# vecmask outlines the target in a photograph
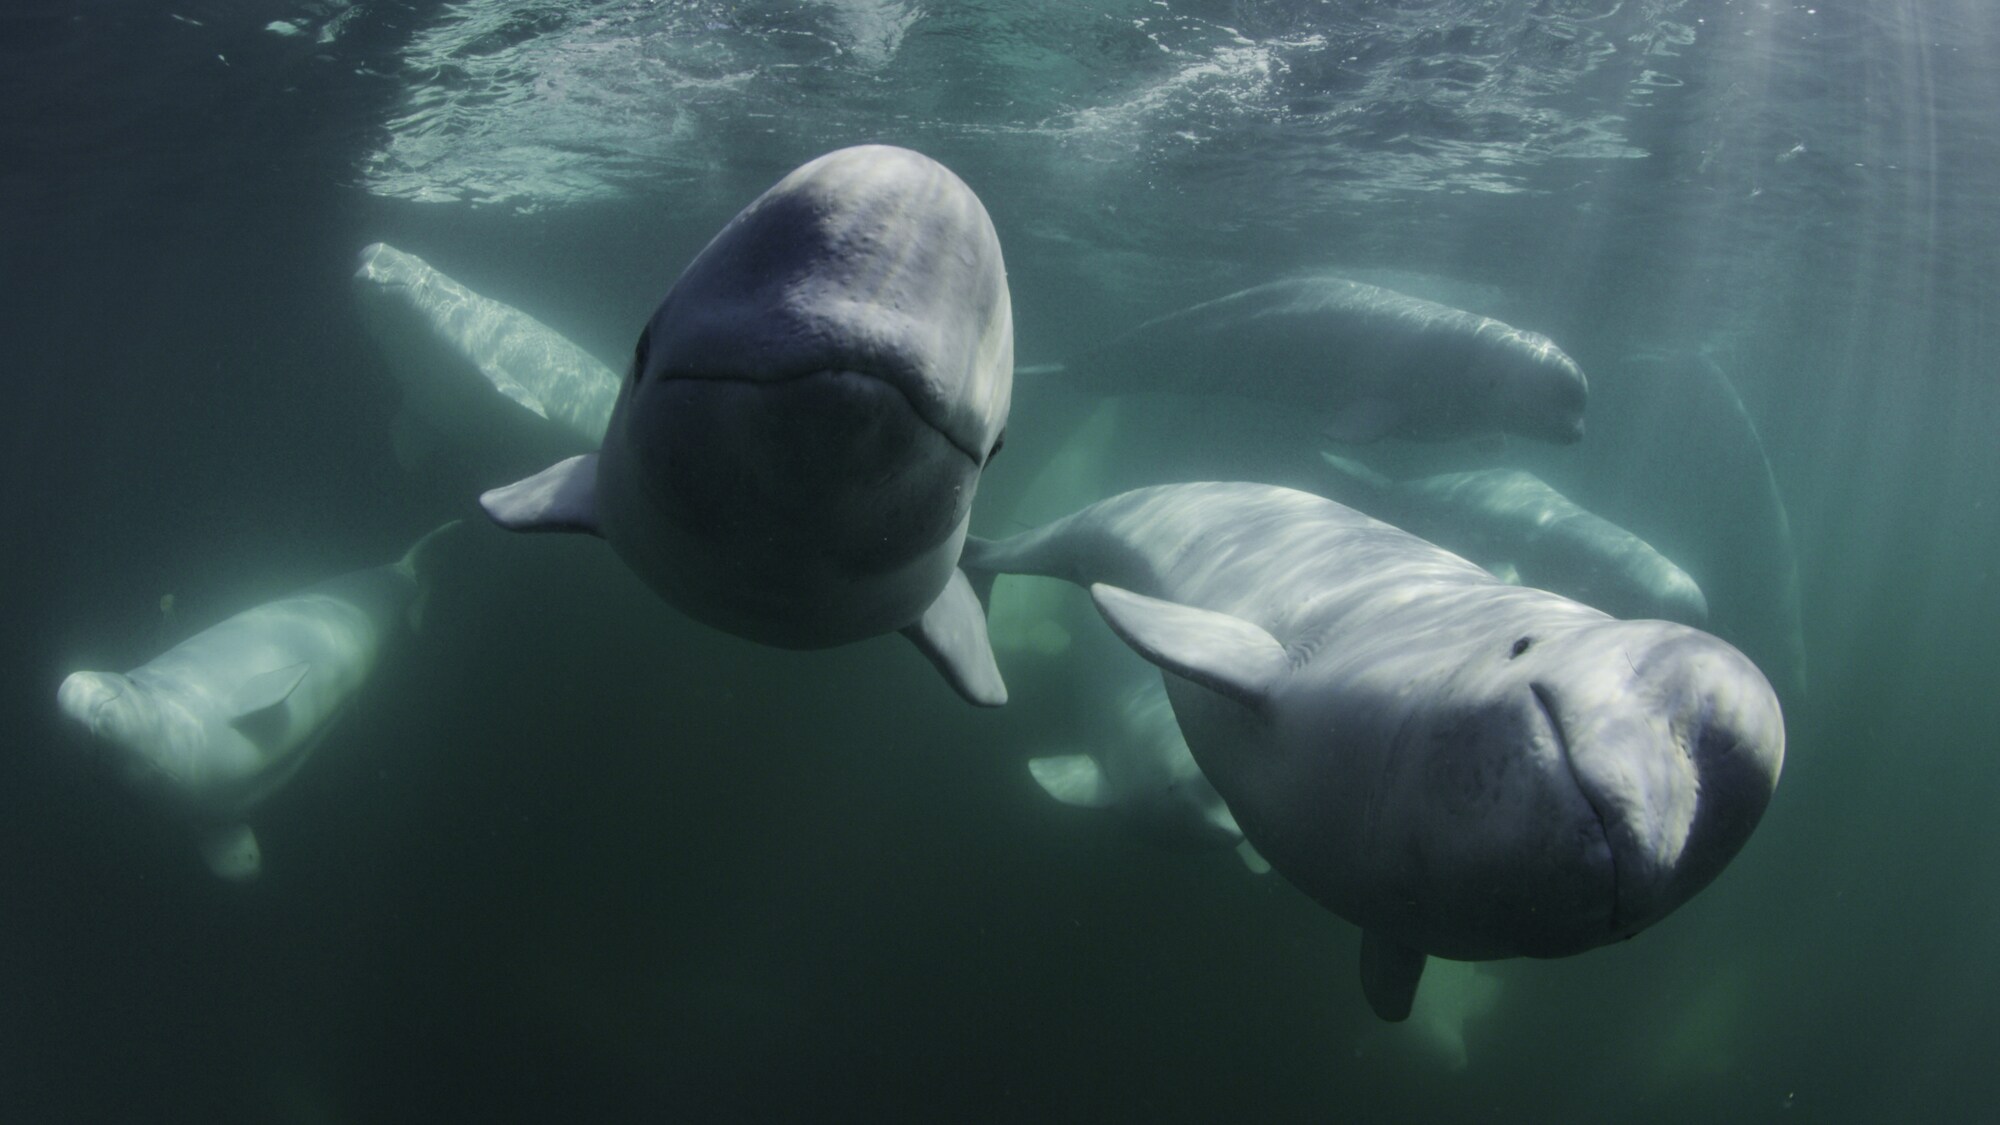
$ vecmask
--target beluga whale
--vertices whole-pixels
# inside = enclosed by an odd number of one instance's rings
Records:
[[[1338,442],[1368,443],[1391,437],[1419,441],[1446,441],[1508,433],[1565,445],[1581,438],[1588,387],[1583,370],[1547,336],[1460,309],[1363,282],[1315,274],[1266,283],[1160,316],[1062,363],[1023,368],[1024,374],[1061,370],[1078,386],[1113,394],[1144,392],[1226,395],[1262,399],[1302,413]]]
[[[352,289],[365,326],[404,393],[393,434],[399,457],[410,465],[432,446],[450,445],[491,483],[559,457],[594,449],[601,443],[619,388],[619,375],[573,342],[525,312],[475,292],[417,256],[378,241],[362,249]]]
[[[1118,694],[1113,734],[1083,752],[1045,755],[1028,760],[1029,774],[1053,800],[1073,807],[1112,810],[1135,834],[1167,847],[1193,849],[1232,847],[1251,871],[1261,874],[1270,869],[1248,844],[1225,803],[1203,776],[1175,720],[1159,675],[1148,668],[1142,678]]]
[[[1001,444],[1010,402],[1013,360],[1011,307],[999,241],[986,211],[972,190],[942,164],[907,149],[872,144],[828,153],[789,173],[728,223],[681,274],[641,334],[600,448],[481,497],[486,512],[506,529],[597,534],[665,600],[698,621],[754,641],[798,650],[830,647],[893,631],[905,633],[968,701],[995,706],[1006,700],[977,597],[956,565],[982,470]]]
[[[1581,507],[1529,471],[1513,468],[1492,468],[1442,474],[1410,480],[1392,480],[1354,460],[1323,452],[1338,497],[1352,497],[1363,511],[1493,568],[1510,565],[1523,583],[1560,593],[1622,618],[1661,618],[1701,627],[1707,621],[1707,602],[1697,582],[1684,570],[1636,534]]]
[[[86,727],[112,775],[193,827],[205,862],[215,875],[235,882],[255,878],[262,870],[262,851],[245,818],[255,806],[292,778],[373,673],[385,649],[420,623],[430,584],[436,542],[457,520],[423,537],[396,563],[342,575],[246,610],[208,628],[125,674],[81,670],[66,677],[57,691],[58,707]]]
[[[1760,670],[1727,643],[1677,622],[1621,620],[1552,593],[1507,584],[1462,558],[1328,499],[1288,489],[1249,483],[1188,483],[1129,491],[1006,541],[968,540],[962,564],[970,571],[1046,575],[1085,585],[1115,633],[1164,672],[1172,709],[1199,765],[1257,851],[1294,885],[1362,930],[1361,979],[1370,1006],[1385,1020],[1406,1018],[1427,956],[1469,961],[1570,955],[1637,934],[1705,887],[1743,847],[1772,796],[1783,760],[1784,730],[1777,698]]]

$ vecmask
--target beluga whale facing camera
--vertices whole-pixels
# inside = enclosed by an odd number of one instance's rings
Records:
[[[1361,983],[1373,1010],[1387,1020],[1406,1018],[1428,954],[1458,960],[1567,956],[1637,934],[1711,882],[1748,839],[1777,785],[1785,737],[1777,698],[1758,668],[1724,641],[1670,621],[1622,621],[1549,592],[1508,585],[1456,555],[1329,500],[1280,487],[1199,482],[1130,491],[1007,541],[968,540],[963,564],[971,570],[1052,576],[1089,586],[1099,610],[1125,642],[1165,672],[1168,696],[1190,750],[1250,842],[1281,875],[1362,930]]]
[[[1000,444],[1010,404],[1013,360],[1011,309],[998,237],[981,202],[955,174],[926,156],[890,146],[860,146],[823,155],[790,173],[729,222],[680,276],[641,335],[601,448],[481,497],[487,513],[504,528],[598,534],[667,601],[697,620],[750,640],[797,649],[829,647],[900,629],[972,703],[995,706],[1006,700],[977,599],[956,566],[981,471]]]

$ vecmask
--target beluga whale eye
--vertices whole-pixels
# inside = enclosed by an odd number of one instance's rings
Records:
[[[1532,646],[1532,638],[1528,636],[1522,636],[1514,642],[1511,648],[1509,660],[1518,657],[1527,651]]]

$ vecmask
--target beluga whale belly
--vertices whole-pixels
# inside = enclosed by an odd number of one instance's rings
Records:
[[[982,203],[956,175],[926,156],[890,146],[860,146],[826,154],[793,171],[738,214],[685,269],[641,335],[600,448],[481,497],[487,513],[504,528],[596,533],[663,598],[697,620],[751,640],[787,648],[829,647],[900,629],[967,699],[988,706],[1006,701],[976,598],[956,565],[981,471],[1001,442],[1010,400],[1013,358],[1011,310],[999,241]]]
[[[1111,393],[1162,392],[1227,395],[1262,399],[1305,414],[1337,441],[1367,443],[1390,437],[1422,441],[1444,441],[1506,433],[1560,444],[1581,438],[1588,383],[1581,368],[1546,336],[1477,314],[1374,285],[1323,275],[1308,275],[1259,285],[1155,318],[1058,366],[1078,385]]]
[[[257,804],[289,781],[374,671],[385,649],[419,622],[428,589],[433,544],[453,523],[425,536],[397,563],[345,574],[238,613],[124,674],[80,670],[68,676],[57,691],[60,710],[87,728],[114,775],[196,829],[203,858],[216,876],[239,881],[256,877],[263,867],[260,845],[244,818]]]
[[[1506,584],[1461,558],[1334,502],[1305,493],[1259,484],[1194,483],[1129,491],[1006,541],[968,540],[963,563],[969,570],[1054,576],[1085,585],[1115,632],[1164,672],[1174,712],[1200,767],[1268,863],[1324,906],[1362,928],[1363,989],[1378,1016],[1405,1018],[1427,954],[1459,960],[1566,956],[1637,934],[1708,884],[1746,842],[1772,795],[1782,763],[1784,731],[1776,695],[1756,667],[1728,644],[1688,626],[1662,621],[1622,621],[1551,593]]]

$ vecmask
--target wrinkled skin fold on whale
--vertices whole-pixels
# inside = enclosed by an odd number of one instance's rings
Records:
[[[1761,672],[1730,645],[1690,627],[1663,621],[1622,621],[1545,591],[1507,585],[1464,559],[1328,499],[1258,484],[1195,483],[1130,491],[1007,541],[969,540],[961,564],[971,571],[1056,576],[1088,587],[1107,622],[1133,649],[1167,673],[1168,697],[1196,760],[1259,853],[1303,891],[1364,930],[1363,992],[1384,1019],[1405,1017],[1427,955],[1461,960],[1565,956],[1632,936],[1671,912],[1714,878],[1745,843],[1771,797],[1782,765],[1784,730],[1777,700]]]
[[[600,449],[481,497],[487,513],[504,528],[598,534],[664,599],[697,620],[745,638],[786,648],[825,648],[892,631],[903,631],[967,700],[987,706],[1006,701],[977,600],[955,567],[981,471],[1002,440],[1011,393],[1013,357],[1011,308],[997,235],[978,197],[948,169],[920,154],[888,146],[862,146],[829,153],[795,170],[738,214],[683,272],[642,333]]]

